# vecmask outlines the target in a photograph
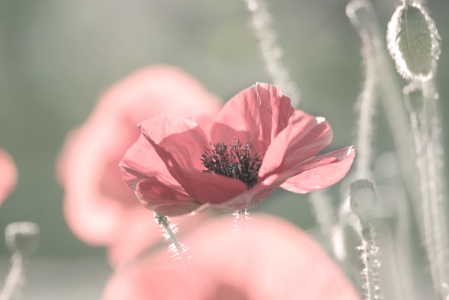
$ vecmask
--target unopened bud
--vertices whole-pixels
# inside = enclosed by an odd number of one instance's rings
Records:
[[[6,246],[13,252],[17,251],[24,256],[28,256],[36,250],[38,244],[39,232],[39,227],[37,224],[30,222],[15,222],[9,224],[5,229],[5,234]]]
[[[435,71],[440,52],[440,37],[435,26],[434,22],[422,6],[418,4],[411,5],[405,4],[396,9],[388,26],[387,36],[388,46],[391,55],[395,61],[398,72],[406,79],[424,81],[431,79]]]
[[[350,200],[351,210],[359,217],[362,227],[366,227],[370,220],[375,216],[378,204],[378,198],[373,183],[367,180],[357,180],[350,185]]]

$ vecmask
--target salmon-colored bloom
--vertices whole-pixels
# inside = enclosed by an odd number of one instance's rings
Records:
[[[140,132],[136,125],[149,118],[163,114],[178,115],[217,112],[221,106],[218,98],[206,91],[199,82],[179,69],[169,66],[153,66],[136,71],[109,89],[101,98],[88,120],[80,127],[72,131],[68,136],[58,163],[58,175],[65,190],[64,209],[66,220],[72,231],[81,239],[89,244],[108,246],[111,263],[116,265],[134,257],[151,243],[157,241],[160,234],[160,228],[155,224],[152,213],[142,208],[133,192],[124,185],[118,164],[128,148],[138,139]],[[184,222],[183,226],[195,225],[200,218],[194,217]]]
[[[127,152],[121,163],[123,176],[129,188],[137,192],[144,206],[163,215],[175,216],[191,212],[206,204],[208,211],[225,211],[246,209],[262,201],[279,186],[292,192],[305,193],[332,185],[344,177],[353,162],[354,154],[353,146],[317,157],[312,157],[331,142],[332,131],[328,123],[321,117],[314,117],[292,107],[289,98],[282,95],[279,88],[266,84],[259,83],[238,94],[227,103],[217,116],[205,115],[194,118],[186,118],[170,116],[161,116],[149,119],[139,125],[142,135],[139,139]]]
[[[17,183],[17,170],[13,158],[4,150],[0,147],[0,179],[1,177],[0,184],[0,204],[6,199],[15,187]]]
[[[304,299],[325,300],[360,300],[358,294],[342,272],[314,240],[298,228],[279,218],[261,214],[253,214],[249,224],[249,232],[241,231],[234,234],[230,228],[233,219],[229,216],[211,220],[184,240],[189,247],[192,257],[186,271],[182,270],[178,261],[172,263],[169,256],[164,252],[143,259],[115,273],[109,281],[104,292],[102,300],[123,300],[127,299],[140,300],[152,299],[171,300],[179,299],[198,300],[292,300]]]

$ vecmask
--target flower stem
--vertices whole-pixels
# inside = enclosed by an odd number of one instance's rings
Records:
[[[283,50],[276,42],[277,32],[270,26],[274,19],[268,10],[265,0],[244,0],[251,14],[251,26],[250,26],[254,36],[259,40],[259,44],[263,60],[264,60],[267,73],[271,76],[275,86],[281,87],[283,93],[290,98],[294,107],[298,107],[300,100],[300,94],[298,86],[291,80],[291,77],[288,71],[282,63],[281,58],[283,54]]]
[[[168,240],[170,240],[172,244],[169,248],[169,250],[174,252],[174,256],[179,256],[183,264],[183,265],[185,269],[187,265],[187,261],[188,257],[186,257],[185,253],[187,249],[184,245],[180,243],[176,237],[175,232],[175,227],[172,225],[170,225],[170,220],[165,216],[161,215],[156,212],[154,212],[154,218],[156,223],[161,226],[164,232],[164,237]]]
[[[362,230],[362,243],[358,249],[362,251],[361,258],[364,265],[364,270],[363,268],[362,273],[363,286],[366,291],[366,300],[374,300],[381,299],[381,293],[379,283],[379,271],[380,263],[377,258],[379,252],[379,248],[375,244],[374,238],[375,234],[374,232],[374,228],[370,222],[369,227]]]
[[[323,234],[328,241],[332,241],[333,228],[338,222],[336,215],[336,211],[332,205],[332,200],[330,196],[326,190],[318,190],[311,193],[308,198],[309,202],[311,205],[317,221]],[[337,257],[335,247],[332,247],[332,251],[334,252],[334,256]]]
[[[0,300],[8,300],[12,299],[19,290],[20,286],[24,280],[25,258],[21,253],[15,252],[11,258],[12,266],[8,275],[6,279],[4,287],[0,294]]]
[[[349,12],[347,17],[357,18],[351,21],[362,35],[368,35],[371,47],[374,73],[376,77],[373,89],[376,90],[388,123],[395,146],[400,165],[400,168],[408,196],[414,205],[415,210],[419,210],[419,203],[418,190],[415,183],[414,157],[413,146],[410,135],[410,125],[407,116],[407,112],[403,104],[403,98],[400,87],[395,77],[395,71],[392,69],[384,41],[385,37],[381,31],[371,4],[369,0],[352,0],[348,5]],[[402,250],[401,254],[400,279],[402,298],[407,299],[417,299],[413,289],[413,276],[407,267],[412,261],[411,254],[408,245],[401,245]],[[365,153],[361,159],[362,168],[357,175],[359,176],[366,174],[366,170],[363,166],[369,164],[369,157],[370,153]],[[401,224],[405,222],[404,218],[407,214],[407,205],[399,205],[398,219]],[[405,231],[401,231],[401,234],[409,234],[408,226]]]
[[[403,4],[406,5],[411,5],[413,2],[413,0],[403,0]]]
[[[443,168],[444,163],[441,154],[442,145],[440,139],[441,128],[439,118],[437,112],[435,93],[432,82],[423,83],[413,82],[404,88],[404,100],[409,111],[417,158],[417,165],[419,176],[421,203],[420,215],[422,226],[422,234],[430,266],[431,273],[434,284],[435,290],[443,299],[447,296],[445,287],[448,282],[448,273],[447,268],[449,264],[449,250],[447,236],[446,209],[445,200],[447,199],[444,181],[445,176]],[[411,98],[411,93],[422,92],[419,96],[417,100]]]
[[[362,54],[365,66],[365,79],[362,92],[359,97],[358,104],[359,115],[358,120],[357,142],[356,147],[358,154],[356,159],[357,164],[356,175],[357,179],[365,179],[370,178],[370,170],[372,149],[372,139],[374,127],[373,122],[374,108],[376,101],[374,90],[377,80],[375,62],[375,57],[373,51],[373,47],[371,38],[366,28],[361,25],[356,13],[362,3],[359,1],[353,1],[346,6],[346,13],[354,28],[358,31],[362,41]]]
[[[375,73],[378,74],[375,88],[378,90],[381,103],[384,110],[397,152],[401,170],[408,191],[409,196],[416,200],[417,190],[415,183],[414,172],[413,164],[415,160],[414,153],[409,149],[413,149],[413,144],[410,137],[410,125],[408,121],[407,112],[403,105],[403,98],[400,87],[395,77],[395,72],[389,63],[389,57],[383,40],[385,39],[379,28],[373,8],[368,0],[353,0],[347,5],[352,5],[353,7],[363,11],[363,17],[359,18],[356,23],[358,26],[363,27],[366,33],[370,35],[375,63]]]

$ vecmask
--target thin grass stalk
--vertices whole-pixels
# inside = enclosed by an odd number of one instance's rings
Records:
[[[12,266],[7,276],[4,287],[1,291],[0,296],[0,300],[11,300],[15,298],[19,292],[20,288],[22,285],[24,280],[25,262],[25,258],[21,253],[15,252],[11,258]]]
[[[414,174],[415,153],[410,149],[413,149],[413,144],[411,136],[411,131],[407,112],[403,104],[403,100],[402,89],[399,85],[395,76],[395,71],[389,63],[389,57],[385,45],[383,36],[380,31],[371,3],[367,0],[354,0],[350,2],[355,9],[364,10],[363,19],[359,18],[358,23],[370,37],[373,50],[375,73],[378,74],[375,89],[378,93],[379,99],[386,115],[391,134],[394,142],[404,183],[406,185],[409,197],[413,199],[415,204],[418,204],[416,181]]]
[[[362,250],[361,259],[364,265],[364,270],[363,268],[362,273],[363,286],[365,290],[365,300],[377,300],[382,299],[382,295],[380,290],[379,281],[379,271],[380,263],[378,259],[379,249],[376,245],[374,239],[375,235],[374,231],[374,227],[370,224],[369,228],[363,229],[362,232],[362,244],[358,248],[361,252]]]
[[[186,255],[187,248],[182,244],[178,240],[175,234],[177,228],[170,224],[170,220],[165,216],[161,215],[154,211],[154,218],[156,223],[162,227],[164,234],[165,239],[171,242],[171,244],[169,247],[169,251],[173,253],[173,257],[176,259],[180,259],[183,265],[183,269],[187,268],[188,261],[188,257]]]
[[[437,267],[438,276],[439,280],[436,283],[436,287],[442,298],[448,297],[444,288],[448,283],[448,261],[449,255],[447,221],[447,208],[446,203],[447,199],[447,192],[444,181],[445,178],[443,152],[443,148],[441,140],[441,131],[440,118],[438,112],[437,100],[438,96],[435,90],[433,81],[422,83],[422,88],[424,101],[425,113],[423,117],[427,118],[426,122],[427,128],[427,149],[426,147],[428,166],[428,184],[430,200],[431,219],[433,230],[435,263]]]
[[[371,173],[370,169],[372,157],[372,140],[374,128],[373,122],[374,108],[376,102],[375,91],[375,87],[377,80],[375,69],[375,60],[371,38],[367,29],[362,26],[357,16],[356,11],[360,8],[361,1],[354,1],[347,4],[346,13],[353,26],[358,32],[362,40],[362,53],[365,69],[365,79],[361,93],[357,104],[359,113],[357,124],[357,128],[356,147],[357,151],[356,164],[356,179],[366,179],[370,177]]]
[[[373,88],[377,92],[387,119],[396,149],[403,180],[407,188],[408,193],[416,210],[419,204],[419,200],[415,182],[413,165],[415,164],[413,149],[410,132],[410,126],[408,122],[407,113],[403,105],[402,98],[401,89],[395,78],[395,73],[388,61],[389,57],[385,45],[383,35],[380,31],[373,8],[368,0],[353,0],[348,6],[354,10],[360,10],[359,18],[352,22],[361,34],[365,34],[369,36],[369,40],[372,48],[373,72],[378,76]],[[398,279],[402,287],[400,291],[406,299],[414,299],[413,286],[413,279],[409,268],[401,268],[405,263],[412,263],[409,245],[400,245],[401,247],[397,249],[398,253],[402,257],[401,262],[402,266],[399,269],[401,275]],[[362,168],[356,176],[366,176],[367,154],[363,154],[361,161]],[[402,217],[408,213],[406,205],[398,205],[398,218]],[[401,234],[411,235],[408,227]],[[351,15],[349,10],[348,17],[357,17],[355,14]],[[360,155],[360,149],[358,149],[358,155]],[[402,224],[404,220],[399,220]]]
[[[270,13],[265,0],[244,0],[251,14],[250,27],[254,35],[258,40],[261,54],[265,64],[265,69],[272,79],[275,86],[281,87],[283,93],[290,98],[293,106],[298,107],[300,100],[300,92],[298,87],[292,80],[290,74],[282,62],[283,50],[277,42],[277,32],[272,27],[273,17]]]
[[[345,249],[341,249],[344,245],[341,240],[336,237],[342,230],[339,226],[336,211],[332,204],[332,199],[326,189],[314,191],[308,195],[308,200],[312,208],[312,212],[314,215],[319,227],[321,232],[325,238],[325,240],[331,251],[331,255],[337,260],[341,263],[343,263],[342,259],[344,256],[341,252],[345,253]]]
[[[417,157],[417,167],[419,175],[421,192],[421,202],[422,232],[435,290],[442,300],[447,297],[446,289],[448,277],[448,250],[446,210],[447,208],[445,204],[446,194],[445,185],[443,181],[445,177],[441,152],[442,147],[440,137],[441,130],[437,113],[435,94],[432,83],[411,82],[408,86],[404,88],[404,99],[410,114],[410,118]],[[420,111],[413,104],[410,96],[412,92],[422,92],[422,94],[416,102],[421,105]]]

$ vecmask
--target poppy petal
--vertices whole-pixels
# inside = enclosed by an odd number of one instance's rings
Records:
[[[191,169],[181,170],[184,179],[183,181],[183,185],[188,194],[197,201],[203,203],[220,204],[232,199],[248,190],[247,186],[242,181],[232,178]]]
[[[336,183],[346,175],[352,164],[355,154],[354,147],[352,146],[326,154],[308,160],[299,165],[294,169],[268,178],[264,181],[270,181],[283,182],[280,186],[289,191],[297,193],[307,193],[314,190],[325,188]]]
[[[297,110],[294,115],[290,120],[289,126],[282,131],[272,142],[264,156],[262,165],[259,174],[259,182],[273,174],[293,168],[307,159],[315,155],[329,144],[332,139],[332,131],[328,123],[320,117],[315,117],[305,113],[303,111]]]
[[[256,83],[258,84],[244,90],[228,101],[219,114],[212,129],[212,137],[214,143],[221,142],[229,143],[236,137],[244,142],[247,141],[253,145],[253,151],[264,154],[273,139],[288,125],[289,119],[293,114],[294,110],[291,105],[288,97],[282,95],[280,88],[275,87],[265,83]]]
[[[163,215],[172,216],[176,216],[189,213],[198,208],[202,204],[195,201],[182,190],[179,190],[174,187],[167,186],[155,180],[147,180],[139,183],[137,186],[136,192],[143,206]]]
[[[0,204],[2,203],[15,187],[17,182],[17,170],[13,158],[5,151],[0,148],[0,179],[1,177],[0,184]]]
[[[165,164],[172,175],[176,180],[182,184],[177,177],[180,174],[173,174],[173,168],[175,165],[184,169],[194,169],[201,170],[204,168],[200,160],[204,152],[204,148],[208,146],[205,134],[198,124],[188,119],[175,116],[161,116],[147,120],[139,125],[142,133],[154,148],[159,156]]]
[[[177,181],[171,176],[164,163],[151,145],[142,134],[136,143],[135,143],[129,148],[120,164],[122,171],[123,179],[130,189],[134,190],[135,192],[137,184],[143,180],[147,180],[153,177],[157,177],[159,181],[168,185],[181,187]]]

